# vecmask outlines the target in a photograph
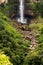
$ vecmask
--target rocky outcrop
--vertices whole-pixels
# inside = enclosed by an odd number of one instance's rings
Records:
[[[7,3],[9,1],[7,0],[0,0],[0,4],[3,3]]]
[[[12,5],[10,10],[9,11],[8,10],[9,14],[8,16],[13,19],[15,17],[19,17],[19,0],[0,0],[0,3],[7,3],[8,1],[9,5]],[[30,17],[28,16],[33,17],[35,16],[32,10],[32,5],[31,7],[32,2],[37,1],[35,0],[24,0],[28,2],[25,2],[24,6],[25,4],[25,7],[24,16],[26,17]],[[30,4],[28,3],[31,2]],[[40,0],[38,0],[38,1],[39,1]]]
[[[32,10],[26,10],[24,14],[30,16],[34,17],[34,14]]]

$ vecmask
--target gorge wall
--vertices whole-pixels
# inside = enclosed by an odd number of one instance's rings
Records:
[[[19,7],[19,0],[0,0],[0,4],[3,3],[8,3],[9,5],[8,6],[10,7],[9,12],[9,17],[14,18],[12,17],[19,16],[18,12],[19,10],[18,11]],[[24,2],[25,8],[24,14],[25,18],[27,16],[32,16],[33,18],[34,14],[32,10],[32,3],[35,2],[39,2],[41,0],[25,0],[25,4]]]

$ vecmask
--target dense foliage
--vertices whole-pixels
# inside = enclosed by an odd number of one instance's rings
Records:
[[[29,53],[25,59],[25,61],[24,65],[43,65],[43,43],[38,45],[37,45],[36,49],[32,52]]]
[[[33,2],[32,6],[32,10],[36,16],[37,17],[38,16],[42,16],[43,18],[43,0],[39,0],[41,1],[39,3]]]
[[[24,38],[23,40],[21,34],[19,33],[8,24],[7,21],[11,21],[5,17],[1,12],[0,14],[0,49],[6,53],[4,54],[7,54],[10,58],[11,62],[15,65],[19,65],[17,64],[21,65],[19,64],[23,63],[25,55],[29,52],[29,47],[30,43],[27,43],[29,42],[24,40]]]
[[[12,64],[11,63],[9,60],[9,57],[2,53],[0,53],[0,65],[14,65]]]
[[[13,22],[5,15],[10,15],[11,13],[8,13],[11,11],[12,12],[13,9],[11,8],[15,6],[13,5],[16,4],[16,0],[15,0],[15,4],[14,1],[10,0],[8,1],[10,2],[6,5],[2,3],[0,6],[0,50],[5,52],[3,53],[5,54],[0,54],[0,65],[6,65],[8,62],[9,64],[8,65],[43,65],[43,18],[40,19],[42,20],[39,20],[39,17],[36,22],[36,18],[34,22],[35,23],[33,23],[29,25],[29,29],[31,30],[34,35],[36,39],[37,41],[38,39],[38,43],[34,50],[35,51],[31,51],[29,48],[30,46],[30,42],[26,40],[23,39],[21,34],[14,29],[14,28],[9,25],[10,22]],[[41,1],[40,3],[33,3],[32,5],[33,11],[37,17],[38,14],[38,16],[41,15],[42,17],[43,14],[43,4],[42,0]],[[10,58],[10,62],[9,60]],[[6,63],[5,62],[6,60]]]
[[[0,12],[1,17],[0,15],[0,50],[4,51],[5,54],[9,56],[10,60],[13,64],[14,65],[19,65],[17,64],[22,65],[41,65],[39,64],[43,65],[43,26],[41,22],[41,24],[39,23],[35,24],[37,23],[33,24],[31,24],[30,27],[31,30],[39,31],[41,33],[38,35],[36,35],[36,39],[39,41],[39,45],[38,43],[34,51],[32,53],[29,48],[30,43],[27,41],[26,41],[23,39],[22,38],[21,34],[19,33],[8,24],[7,22],[11,20],[9,19],[4,15],[1,13]],[[34,31],[34,33],[35,33],[35,32]]]

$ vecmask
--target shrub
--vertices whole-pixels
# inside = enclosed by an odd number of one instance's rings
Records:
[[[0,54],[0,65],[14,65],[9,61],[9,57],[4,54]]]
[[[4,51],[4,53],[10,57],[10,61],[14,64],[12,65],[21,65],[23,63],[25,55],[25,51],[27,55],[27,52],[28,54],[30,42],[26,41],[22,38],[21,34],[14,29],[12,29],[14,28],[10,26],[7,22],[11,21],[7,18],[7,20],[4,19],[5,15],[4,15],[0,13],[1,17],[0,15],[0,49]]]
[[[26,57],[24,61],[24,65],[43,65],[43,43],[39,44],[38,44],[33,52],[30,52]]]
[[[37,16],[41,15],[43,18],[43,0],[41,0],[40,3],[33,3],[32,5],[33,11],[35,14]]]

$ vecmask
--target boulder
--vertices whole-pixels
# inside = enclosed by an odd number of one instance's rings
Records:
[[[0,0],[0,4],[2,3],[6,3],[5,4],[9,1],[7,0]]]

